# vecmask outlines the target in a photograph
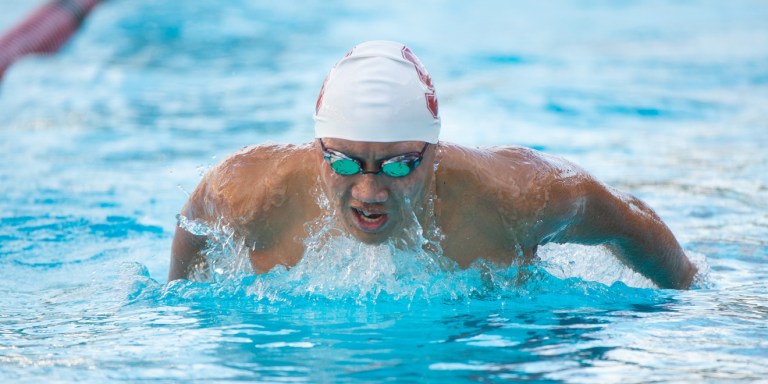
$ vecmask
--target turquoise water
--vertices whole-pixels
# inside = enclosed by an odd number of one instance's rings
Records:
[[[522,2],[425,2],[421,4],[329,1],[295,5],[240,0],[173,2],[111,0],[97,8],[73,41],[56,57],[28,57],[7,71],[0,93],[0,382],[264,381],[269,382],[496,382],[514,379],[547,382],[757,381],[768,377],[768,59],[768,5],[762,1],[557,1],[539,5]],[[300,143],[312,138],[311,113],[320,84],[331,65],[356,42],[381,38],[405,41],[430,69],[440,98],[445,140],[471,146],[521,144],[571,159],[610,184],[643,198],[661,215],[702,270],[692,291],[658,290],[614,261],[602,248],[545,246],[530,282],[519,286],[510,281],[517,271],[481,266],[455,272],[424,256],[363,247],[340,239],[290,271],[279,269],[258,277],[238,266],[238,244],[223,238],[210,252],[221,263],[204,281],[166,283],[174,217],[206,169],[242,146],[267,141]],[[0,1],[0,12],[18,7]],[[12,21],[2,18],[0,30],[8,30]]]

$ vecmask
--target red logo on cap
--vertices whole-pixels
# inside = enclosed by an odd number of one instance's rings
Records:
[[[321,87],[316,103],[316,112],[314,113],[318,114],[321,106],[324,94],[325,87],[328,81],[328,77],[327,75]]]
[[[432,81],[425,67],[418,58],[409,48],[404,46],[401,51],[403,58],[414,64],[421,82],[429,89],[425,94],[426,103],[428,109],[434,118],[438,118],[438,101]]]

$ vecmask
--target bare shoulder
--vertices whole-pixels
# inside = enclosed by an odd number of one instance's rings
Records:
[[[584,170],[566,159],[546,154],[529,148],[518,146],[499,146],[480,148],[470,148],[448,143],[441,145],[440,164],[446,174],[459,175],[467,180],[472,180],[490,189],[504,191],[516,194],[512,197],[519,197],[532,192],[540,192],[542,188],[556,187],[560,183],[569,181],[580,181],[591,178]]]
[[[596,184],[594,178],[581,168],[569,161],[528,148],[517,146],[499,146],[483,148],[468,148],[447,143],[442,148],[438,179],[447,195],[461,201],[472,199],[477,207],[485,207],[500,217],[508,228],[531,236],[530,242],[538,242],[539,237],[552,232],[554,228],[548,228],[577,214],[585,196],[593,193],[589,190]]]
[[[495,154],[497,163],[497,169],[501,175],[495,180],[499,183],[496,188],[512,185],[516,186],[519,194],[510,198],[518,201],[517,207],[534,216],[540,223],[544,217],[556,218],[571,217],[575,215],[577,210],[584,204],[585,198],[593,195],[600,189],[604,189],[605,185],[601,183],[585,170],[567,159],[557,156],[522,147],[492,147],[487,150]],[[507,200],[500,203],[505,204],[512,203],[507,195]]]
[[[290,189],[299,188],[294,184],[310,171],[311,144],[298,145],[282,144],[264,144],[246,147],[228,157],[208,171],[193,194],[184,210],[186,214],[192,217],[210,220],[217,218],[225,218],[235,223],[244,223],[253,221],[254,217],[274,207],[284,203]]]

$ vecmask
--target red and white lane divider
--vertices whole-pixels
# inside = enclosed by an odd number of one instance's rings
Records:
[[[4,72],[15,60],[24,55],[36,53],[52,53],[57,51],[79,27],[82,21],[87,15],[101,0],[54,0],[42,6],[16,26],[0,38],[0,79],[2,79]]]

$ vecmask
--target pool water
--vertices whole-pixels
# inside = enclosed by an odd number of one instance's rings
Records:
[[[24,58],[5,73],[0,92],[0,382],[262,381],[267,382],[492,382],[518,380],[549,382],[684,382],[757,381],[768,377],[768,100],[768,5],[764,1],[658,1],[590,0],[545,2],[371,2],[329,1],[294,4],[247,0],[178,2],[112,0],[99,6],[65,49],[56,56]],[[517,144],[568,158],[610,184],[646,200],[668,224],[701,271],[691,291],[660,290],[613,259],[603,248],[567,245],[544,247],[527,283],[516,284],[517,267],[504,269],[482,264],[460,271],[429,255],[361,245],[335,237],[330,246],[309,253],[298,267],[257,276],[241,263],[237,241],[227,238],[226,228],[196,228],[221,235],[210,251],[218,266],[195,281],[167,282],[170,246],[178,212],[206,169],[241,147],[266,141],[300,143],[312,139],[311,115],[319,87],[330,66],[354,44],[373,38],[405,41],[429,68],[440,98],[444,140],[471,146]],[[18,6],[0,1],[0,9],[20,13]],[[4,16],[0,20],[2,32],[16,21]]]

